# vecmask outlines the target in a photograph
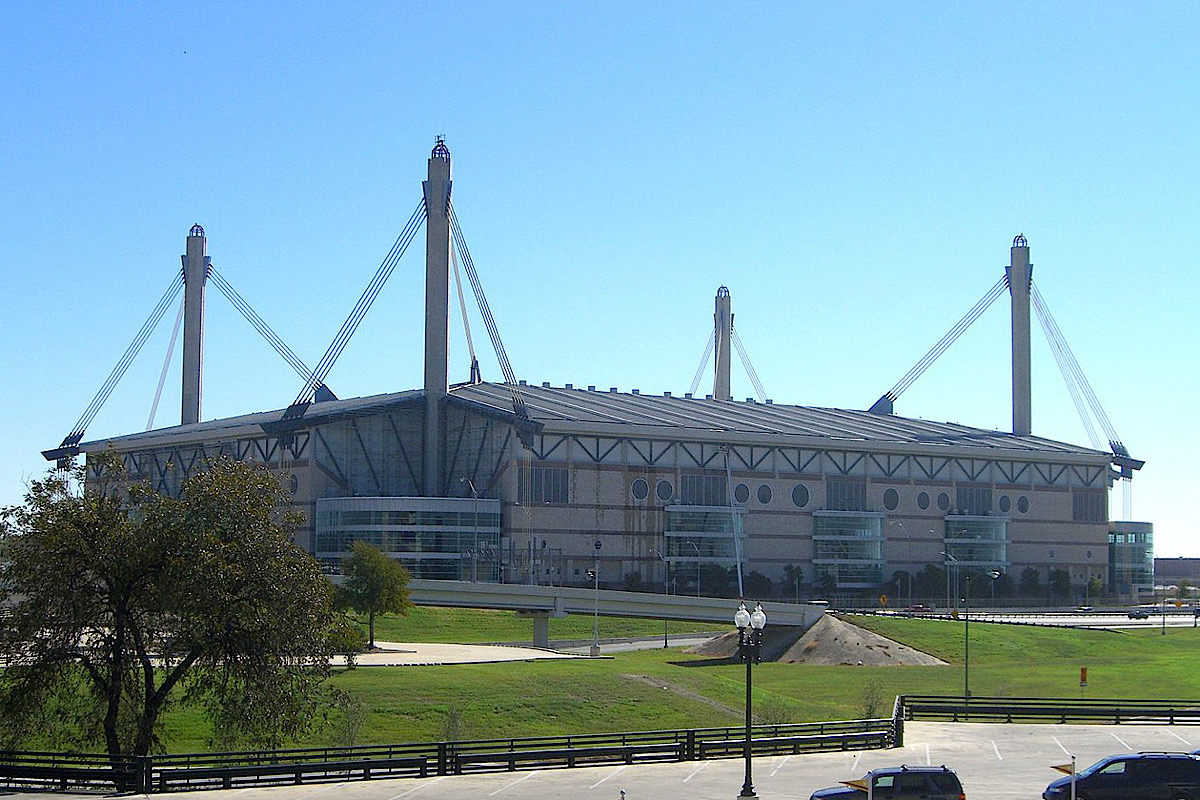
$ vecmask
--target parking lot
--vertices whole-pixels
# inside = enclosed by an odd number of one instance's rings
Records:
[[[1200,727],[1156,725],[1026,725],[1014,724],[909,722],[906,727],[906,746],[894,750],[758,757],[753,762],[754,787],[762,800],[806,800],[813,790],[859,776],[873,767],[906,763],[950,766],[959,774],[969,800],[1002,800],[1022,798],[1036,800],[1049,782],[1060,775],[1051,765],[1068,763],[1074,753],[1081,768],[1110,753],[1146,750],[1184,750],[1200,748]],[[739,758],[675,763],[491,773],[452,776],[196,792],[179,796],[188,800],[333,800],[621,800],[646,800],[734,800],[742,785],[744,764]],[[7,796],[45,799],[45,793]]]

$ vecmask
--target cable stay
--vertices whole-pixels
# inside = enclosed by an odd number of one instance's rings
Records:
[[[763,387],[751,362],[744,346],[735,327],[732,331],[732,341],[739,356],[741,362],[749,377],[758,397],[765,401],[767,396]]]
[[[870,407],[869,412],[880,414],[892,414],[894,401],[916,381],[1007,289],[1007,275],[1001,277],[963,318],[959,320],[943,338],[923,356],[909,372]]]
[[[706,347],[700,361],[689,390],[688,394],[694,397],[697,391],[702,378],[703,373],[709,362],[711,356],[715,347],[716,333],[714,328],[714,332],[708,337]]]
[[[294,352],[214,267],[210,267],[209,276],[213,283],[250,324],[294,370],[302,379],[311,380],[314,374]],[[333,392],[327,388],[323,382],[315,381],[315,400],[320,401],[337,399]]]
[[[510,394],[514,412],[518,419],[517,432],[522,445],[529,449],[533,447],[532,433],[535,427],[528,415],[523,396],[518,387],[516,379],[499,334],[497,327],[481,285],[452,203],[448,201],[447,208],[452,236],[474,294],[476,302],[490,338],[507,387]]]
[[[178,338],[186,307],[186,301],[181,299],[171,335],[168,340],[168,345],[162,368],[149,414],[146,427],[147,432],[152,430],[157,410],[165,383],[172,358],[175,345]]]
[[[79,452],[78,444],[82,441],[85,431],[120,381],[143,346],[184,286],[184,270],[180,269],[174,276],[168,288],[102,386],[69,434],[63,439],[59,447],[42,452],[47,460],[58,461],[60,466],[66,466],[68,460]]]
[[[1121,467],[1123,478],[1129,474],[1125,471],[1140,469],[1143,463],[1132,458],[1121,440],[1056,322],[1035,282],[1031,288],[1031,300],[1057,359],[1061,359],[1059,366],[1070,391],[1073,382],[1077,387],[1071,393],[1081,392],[1088,406],[1103,430],[1114,458],[1114,463]],[[1084,420],[1085,428],[1090,423]],[[1077,402],[1077,410],[1082,404]],[[1085,416],[1081,411],[1081,420]]]
[[[406,250],[425,221],[426,212],[423,196],[398,237],[315,369],[307,377],[303,388],[289,408],[285,412],[281,422],[288,422],[301,418],[315,399],[319,386],[324,384],[325,379]]]
[[[1057,365],[1080,419],[1083,424],[1093,448],[1098,449],[1102,448],[1102,442],[1096,432],[1070,365],[1065,338],[1056,332],[1049,314],[1035,290],[1031,294],[1031,299],[1044,334],[1054,356]]]
[[[469,383],[474,384],[481,382],[481,377],[479,365],[474,349],[473,342],[462,285],[457,254],[457,249],[452,242],[450,249],[454,277],[470,360],[470,374]]]

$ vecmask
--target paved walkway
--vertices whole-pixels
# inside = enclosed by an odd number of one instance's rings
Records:
[[[376,641],[378,651],[359,655],[355,660],[359,666],[404,666],[437,665],[456,663],[480,663],[580,658],[579,654],[525,646],[470,644],[402,643]],[[344,665],[344,658],[334,660],[335,665]]]

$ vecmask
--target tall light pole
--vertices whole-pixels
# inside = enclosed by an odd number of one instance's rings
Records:
[[[598,583],[599,561],[599,553],[602,547],[602,542],[598,539],[594,541],[595,557],[595,567],[593,571],[594,591],[594,639],[591,648],[591,655],[594,657],[600,655],[600,650],[598,638]]]
[[[664,570],[664,596],[669,595],[669,563],[663,553],[657,550],[651,550],[650,552],[656,554],[662,562]],[[668,642],[668,620],[665,614],[664,608],[664,641],[663,648],[667,649],[669,645]]]
[[[909,552],[909,559],[910,559],[906,573],[908,581],[908,605],[910,608],[913,604],[912,575],[912,540],[903,522],[899,521],[890,521],[889,525],[898,525],[901,529],[908,544]],[[899,586],[896,590],[899,591]]]
[[[965,592],[963,597],[964,615],[964,699],[970,698],[969,681],[969,598],[970,574],[965,574]]]
[[[470,489],[473,499],[473,510],[472,541],[470,549],[470,554],[472,558],[471,581],[476,583],[477,579],[477,551],[479,547],[478,536],[478,495],[473,483],[470,478],[460,477],[460,483],[465,483]]]
[[[995,588],[996,580],[1003,574],[1001,571],[993,569],[987,573],[988,577],[991,578],[991,595],[992,613],[995,613]]]
[[[738,798],[757,798],[752,782],[751,714],[752,682],[752,664],[761,662],[761,647],[763,632],[766,622],[766,614],[758,602],[753,612],[748,611],[743,600],[734,616],[734,623],[739,633],[739,658],[746,663],[745,729],[744,752],[745,771],[744,782]]]
[[[952,608],[953,602],[952,597],[954,596],[951,592],[951,569],[957,570],[956,564],[959,560],[947,551],[943,551],[941,554],[947,558],[946,567],[947,597],[947,606]]]
[[[693,541],[688,541],[687,544],[691,546],[695,550],[697,558],[696,565],[696,596],[701,597],[701,589],[700,585],[701,577],[701,573],[700,552],[698,546]]]

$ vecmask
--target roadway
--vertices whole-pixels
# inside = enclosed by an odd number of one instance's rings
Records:
[[[755,757],[753,764],[754,785],[761,800],[806,800],[812,791],[860,776],[870,768],[901,764],[947,765],[960,774],[968,800],[1034,800],[1057,774],[1050,765],[1069,763],[1073,753],[1081,768],[1111,753],[1147,750],[1187,750],[1200,747],[1200,727],[1157,725],[1087,725],[908,722],[905,747],[890,750]],[[655,800],[734,800],[742,785],[744,767],[741,759],[710,760],[626,766],[619,765],[320,784],[196,792],[179,795],[184,800],[396,800],[620,800]],[[14,793],[9,798],[45,799],[45,793]]]

